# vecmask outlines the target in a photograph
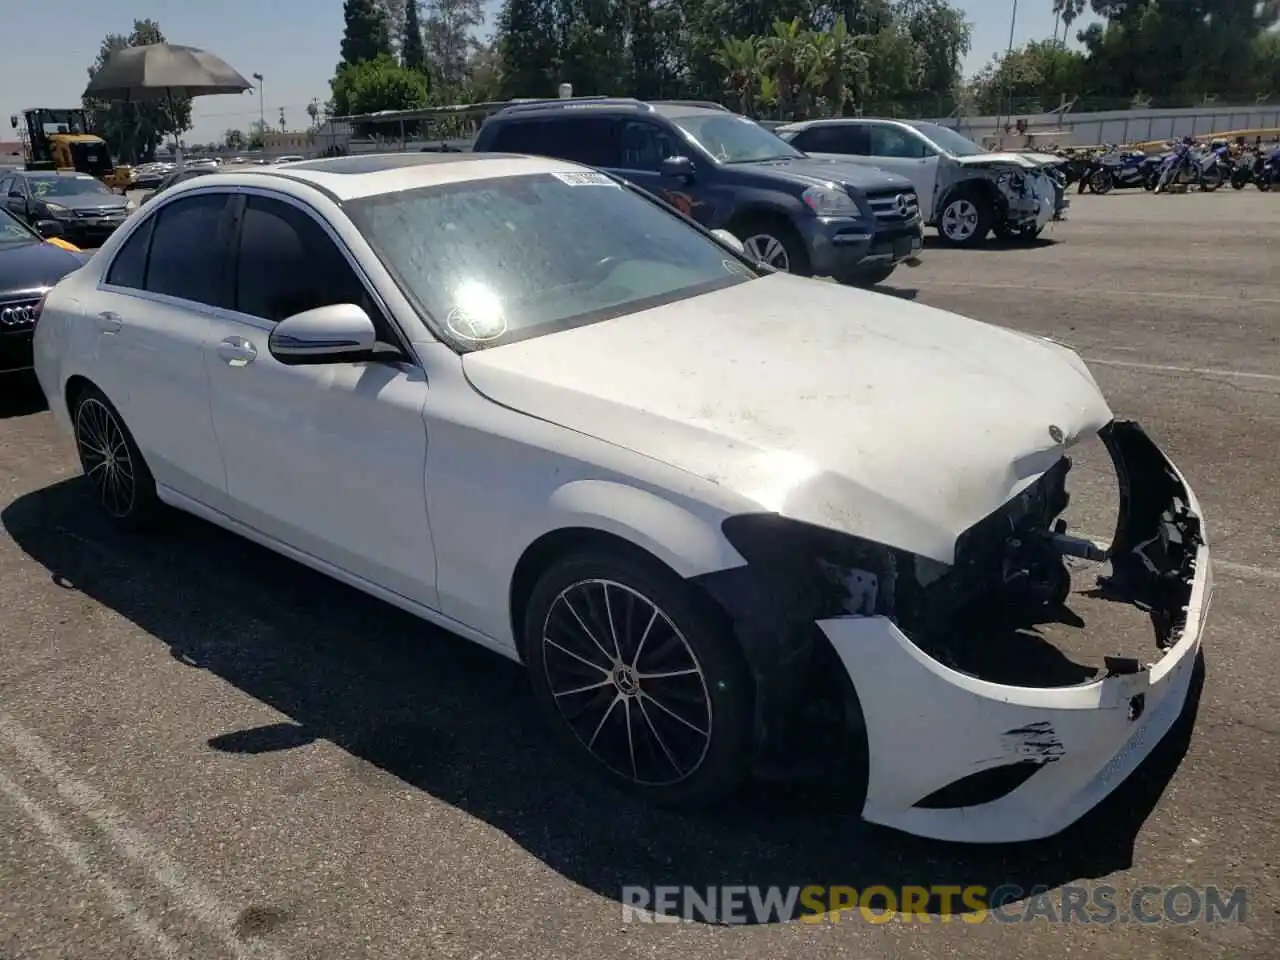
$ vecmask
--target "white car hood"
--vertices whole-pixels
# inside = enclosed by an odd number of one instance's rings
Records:
[[[978,165],[992,163],[1004,163],[1031,169],[1039,169],[1047,166],[1051,166],[1061,162],[1060,158],[1048,154],[1004,152],[993,152],[954,158],[961,166]]]
[[[1061,458],[1064,448],[1108,423],[1113,416],[1086,367],[1075,353],[1047,341],[885,295],[779,274],[651,310],[463,355],[465,373],[477,391],[500,404],[632,450],[730,489],[754,508],[833,528],[949,563],[958,535],[1018,494]]]

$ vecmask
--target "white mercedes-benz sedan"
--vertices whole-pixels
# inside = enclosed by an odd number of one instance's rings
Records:
[[[609,779],[653,802],[680,806],[723,801],[751,776],[791,776],[814,752],[856,776],[864,818],[927,837],[976,842],[1022,840],[1058,833],[1120,784],[1172,726],[1189,694],[1212,582],[1200,507],[1182,475],[1138,425],[1114,417],[1082,359],[1061,344],[881,295],[779,273],[750,261],[732,236],[708,231],[627,184],[571,163],[509,155],[406,154],[326,159],[190,180],[157,197],[46,297],[33,335],[38,376],[56,417],[72,435],[93,496],[109,516],[131,528],[162,520],[167,505],[208,519],[526,665],[535,697],[565,748]],[[1048,686],[982,667],[990,610],[1030,617],[1060,608],[1071,588],[1066,556],[1096,565],[1108,592],[1155,626],[1152,662],[1110,657],[1096,673]],[[1071,446],[1097,434],[1112,454],[1122,495],[1112,543],[1071,537],[1061,521]]]

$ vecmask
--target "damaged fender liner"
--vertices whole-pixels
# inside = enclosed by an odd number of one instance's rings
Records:
[[[1029,532],[1039,542],[1056,545],[1064,527],[1053,522],[1066,505],[1065,476],[1070,465],[1065,458],[1025,492],[962,535],[951,567],[883,545],[769,514],[735,517],[725,522],[725,534],[747,561],[747,565],[692,578],[726,613],[754,676],[756,774],[771,775],[803,762],[805,747],[821,751],[813,760],[828,763],[842,752],[856,753],[875,732],[864,728],[856,674],[826,626],[834,622],[884,624],[932,660],[931,646],[944,635],[957,604],[1006,601],[997,571],[1008,570],[1010,528],[1026,546]],[[1098,432],[1114,462],[1121,491],[1115,538],[1106,555],[1113,567],[1106,588],[1151,615],[1159,648],[1169,650],[1184,633],[1204,538],[1197,504],[1176,470],[1136,423],[1115,420]],[[1069,756],[1070,743],[1051,721],[1032,717],[972,745],[978,765],[905,799],[904,805],[942,813],[1000,800]],[[1125,686],[1119,702],[1095,704],[1099,709],[1118,708],[1122,724],[1137,725],[1144,715],[1149,672],[1136,662],[1108,658],[1106,671],[1076,689],[1104,681]],[[1058,544],[1059,555],[1076,551]],[[1031,696],[1040,688],[1020,687]]]

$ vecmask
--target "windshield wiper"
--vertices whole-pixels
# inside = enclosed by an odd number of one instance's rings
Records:
[[[781,160],[800,159],[802,155],[778,155],[767,157],[745,159],[741,160],[721,161],[727,165],[733,165],[751,163],[776,162]]]

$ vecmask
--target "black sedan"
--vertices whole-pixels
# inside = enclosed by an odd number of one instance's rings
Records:
[[[5,211],[0,209],[0,375],[28,369],[32,366],[32,336],[37,308],[44,294],[65,275],[75,270],[88,259],[88,254],[71,251],[47,241],[34,230]],[[41,224],[51,235],[58,232],[57,224]]]
[[[135,204],[124,196],[114,193],[98,180],[86,174],[57,171],[20,171],[0,176],[0,193],[9,212],[31,225],[41,221],[54,220],[62,224],[64,238],[79,247],[95,247],[101,245],[135,208]]]

